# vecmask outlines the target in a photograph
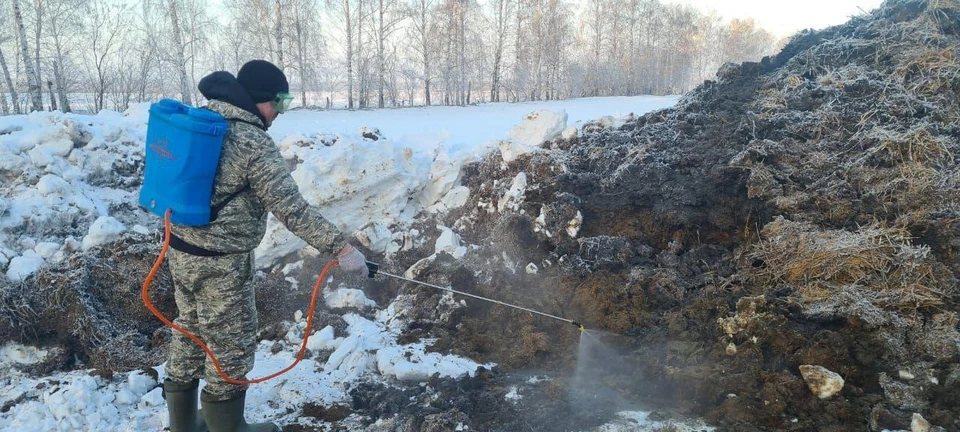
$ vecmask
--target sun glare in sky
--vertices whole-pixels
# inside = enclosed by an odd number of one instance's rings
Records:
[[[688,4],[705,11],[713,10],[728,19],[753,17],[761,26],[779,36],[788,36],[800,30],[808,28],[819,29],[844,23],[852,17],[872,10],[880,6],[883,0],[809,0],[797,1],[775,0],[663,0],[668,3]]]

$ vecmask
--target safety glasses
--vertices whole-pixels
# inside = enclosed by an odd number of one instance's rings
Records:
[[[289,108],[294,98],[291,94],[287,93],[279,93],[276,97],[272,103],[273,108],[279,113],[282,114],[286,112]]]

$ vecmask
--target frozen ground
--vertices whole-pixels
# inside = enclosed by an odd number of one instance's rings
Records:
[[[392,253],[417,232],[404,231],[404,225],[420,213],[442,211],[464,204],[469,191],[458,184],[461,164],[497,150],[513,154],[535,151],[542,141],[564,134],[574,134],[585,121],[611,115],[602,122],[615,125],[627,113],[640,114],[676,103],[674,97],[634,97],[514,104],[491,104],[465,108],[441,107],[370,111],[295,112],[282,116],[271,131],[285,157],[296,164],[294,176],[309,201],[322,205],[326,215],[348,233],[358,230],[357,237],[375,252]],[[0,271],[9,287],[19,283],[47,263],[60,261],[94,248],[107,247],[126,232],[153,233],[158,220],[135,207],[142,165],[147,106],[138,106],[125,113],[104,112],[95,116],[44,113],[0,118]],[[249,420],[275,419],[283,423],[310,423],[318,420],[300,417],[303,403],[349,402],[347,391],[356,383],[369,380],[416,386],[435,373],[451,377],[473,374],[479,365],[469,359],[427,352],[428,340],[402,345],[397,343],[397,308],[374,304],[356,287],[328,288],[324,297],[329,307],[349,307],[370,312],[365,317],[354,313],[345,315],[347,337],[334,338],[332,328],[317,329],[309,345],[312,351],[332,351],[326,360],[309,359],[283,377],[251,388]],[[162,359],[157,359],[158,378],[149,371],[102,376],[82,370],[33,377],[29,367],[50,353],[8,342],[0,351],[0,429],[27,431],[72,430],[158,430],[164,425],[165,411],[156,380],[163,377]],[[262,342],[251,378],[267,374],[290,364],[303,335],[302,314],[291,314],[291,329],[283,341]],[[258,266],[270,269],[278,259],[305,247],[273,223],[259,251]],[[603,430],[645,430],[644,414],[626,414]],[[438,239],[437,249],[457,248],[456,238]]]
[[[327,327],[314,332],[307,347],[314,352],[333,350],[325,362],[308,359],[286,374],[253,387],[248,394],[248,420],[272,419],[282,424],[296,423],[307,424],[316,423],[315,419],[300,416],[300,408],[307,402],[324,405],[349,402],[348,391],[353,383],[370,377],[415,385],[436,373],[443,377],[456,377],[473,374],[480,365],[467,359],[425,352],[426,343],[396,344],[397,332],[388,329],[388,323],[395,318],[384,310],[374,321],[355,314],[345,314],[348,337],[334,338],[333,328]],[[13,408],[0,415],[0,429],[24,431],[129,431],[160,430],[166,426],[166,409],[157,382],[164,377],[163,365],[156,368],[159,373],[156,380],[145,372],[117,374],[108,379],[82,370],[34,378],[20,369],[43,360],[48,352],[10,342],[0,348],[0,369],[5,377],[0,379],[0,405]],[[298,314],[290,320],[298,319],[282,341],[263,341],[258,349],[256,364],[249,378],[264,376],[286,367],[294,361],[306,324],[303,317]],[[364,295],[351,293],[352,303],[358,305],[370,302]],[[344,305],[342,299],[329,307]]]

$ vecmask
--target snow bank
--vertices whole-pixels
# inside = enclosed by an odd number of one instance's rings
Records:
[[[158,384],[153,378],[141,372],[115,375],[112,380],[78,371],[70,374],[59,374],[54,377],[35,379],[22,377],[12,383],[5,383],[2,389],[3,399],[25,399],[4,415],[0,415],[0,429],[30,432],[95,430],[159,430],[166,419],[166,409],[162,399],[147,397]]]
[[[293,175],[308,201],[321,207],[325,216],[340,227],[345,232],[352,232],[371,222],[391,222],[399,220],[409,220],[422,208],[408,198],[418,194],[426,186],[424,179],[428,178],[436,152],[415,151],[412,147],[386,139],[367,141],[353,137],[346,137],[330,147],[314,144],[308,147],[298,148],[296,153],[303,162],[294,170]]]
[[[308,359],[286,374],[249,388],[247,421],[273,420],[282,424],[298,421],[302,406],[307,403],[327,405],[350,402],[349,389],[362,381],[373,380],[427,381],[431,376],[454,377],[474,374],[480,364],[461,357],[426,352],[426,343],[397,345],[398,333],[379,320],[372,321],[355,314],[346,314],[343,319],[348,323],[346,338],[334,338],[334,329],[328,326],[313,334],[307,345],[310,350],[334,350],[325,363],[317,364]],[[117,373],[110,379],[92,375],[87,371],[76,371],[31,379],[13,370],[0,379],[0,404],[21,398],[9,411],[0,414],[0,429],[32,432],[90,430],[159,430],[167,426],[166,407],[155,380],[141,372]],[[275,342],[264,341],[258,347],[255,366],[248,377],[261,377],[284,368],[293,362],[300,344],[305,323],[301,322],[281,341],[282,349],[274,353]],[[9,364],[35,363],[45,356],[44,352],[33,348],[10,344],[0,348],[0,369]],[[158,369],[160,381],[166,374],[161,365]]]
[[[439,107],[378,111],[324,112],[296,111],[280,117],[270,131],[285,158],[298,163],[293,175],[308,201],[321,207],[323,214],[346,233],[354,234],[359,241],[377,253],[393,253],[399,249],[390,246],[401,234],[387,233],[390,226],[408,224],[419,212],[442,212],[460,207],[468,201],[470,190],[459,184],[460,169],[465,163],[479,160],[498,148],[514,158],[560,136],[576,136],[576,130],[568,128],[613,112],[613,118],[621,118],[630,113],[641,113],[675,104],[676,97],[634,97],[630,98],[597,98],[522,104],[488,104],[469,108]],[[276,221],[271,219],[268,228],[275,239],[264,241],[258,249],[258,268],[268,267],[293,250],[303,246]],[[372,134],[370,124],[376,124],[377,134]]]
[[[145,137],[146,113],[139,109],[132,109],[124,114],[106,112],[96,116],[41,112],[23,116],[0,117],[0,242],[0,268],[6,267],[6,277],[9,281],[18,282],[31,275],[49,260],[58,260],[77,249],[74,238],[83,238],[83,249],[107,244],[117,239],[126,224],[156,225],[157,221],[142,212],[131,210],[135,205],[138,184],[142,175],[143,141]]]

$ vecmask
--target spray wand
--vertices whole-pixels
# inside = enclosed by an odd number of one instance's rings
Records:
[[[379,264],[368,261],[366,263],[368,270],[368,277],[372,278],[378,274],[404,281],[409,282],[447,292],[464,296],[520,310],[571,324],[576,327],[581,333],[585,330],[584,326],[579,322],[523,307],[484,297],[452,289],[448,287],[444,287],[388,273],[382,271]]]

